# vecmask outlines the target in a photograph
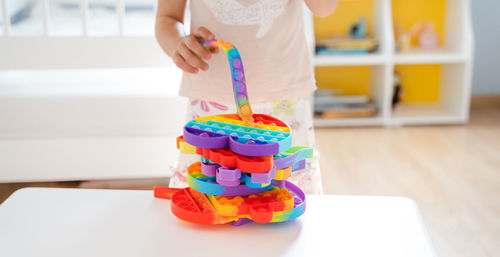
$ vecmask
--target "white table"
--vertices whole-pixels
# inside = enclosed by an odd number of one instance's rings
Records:
[[[307,197],[307,212],[297,220],[280,224],[250,224],[239,227],[229,225],[209,226],[197,225],[179,221],[171,214],[168,200],[154,199],[151,191],[28,188],[17,191],[0,206],[0,257],[19,256],[107,256],[127,257],[132,256],[194,256],[199,257],[218,256],[366,256],[400,257],[409,256],[436,256],[415,202],[408,199],[395,197],[341,196],[328,195]]]

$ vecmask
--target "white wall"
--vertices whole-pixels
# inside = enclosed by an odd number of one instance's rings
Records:
[[[472,95],[500,94],[500,1],[496,0],[473,0],[471,2],[473,23],[475,35],[475,62],[473,84],[472,91]]]

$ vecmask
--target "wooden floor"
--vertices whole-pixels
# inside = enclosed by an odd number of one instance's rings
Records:
[[[318,129],[316,135],[320,153],[324,190],[325,194],[380,195],[403,196],[415,200],[421,209],[423,217],[439,256],[443,257],[478,256],[498,256],[500,252],[500,102],[497,98],[474,101],[469,124],[464,126],[397,127],[391,128],[352,128]],[[53,186],[78,187],[78,182],[58,183],[10,184],[0,184],[0,203],[17,188],[28,186]]]
[[[419,206],[438,255],[442,257],[477,256],[500,256],[500,101],[484,101],[473,105],[470,124],[463,126],[443,126],[421,127],[323,129],[317,131],[324,190],[326,194],[379,195],[404,196],[415,200]]]

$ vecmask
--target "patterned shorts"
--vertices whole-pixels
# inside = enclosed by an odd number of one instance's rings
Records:
[[[293,145],[309,146],[314,147],[315,142],[311,106],[311,97],[307,97],[296,99],[288,99],[271,102],[251,104],[254,113],[266,114],[277,118],[289,125],[293,132],[292,139]],[[319,169],[319,155],[316,150],[313,159],[307,161],[305,169],[293,172],[289,180],[300,187],[308,194],[322,194],[323,191],[321,181],[321,177]],[[236,113],[235,106],[227,106],[215,102],[198,100],[190,100],[187,112],[187,120],[195,119],[199,117],[212,115]],[[182,188],[187,186],[186,179],[186,170],[189,165],[199,160],[199,156],[191,154],[180,154],[178,162],[173,168],[173,175],[170,181],[170,187]]]

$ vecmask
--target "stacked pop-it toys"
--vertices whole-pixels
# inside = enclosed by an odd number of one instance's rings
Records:
[[[313,150],[308,147],[292,147],[292,135],[289,127],[278,119],[267,115],[252,113],[247,95],[242,62],[237,50],[229,43],[220,40],[206,43],[206,47],[219,46],[226,52],[229,60],[233,82],[233,88],[239,114],[218,115],[203,117],[192,120],[185,125],[183,135],[177,139],[177,146],[181,153],[200,155],[200,162],[193,163],[187,170],[187,180],[189,187],[182,189],[155,187],[155,197],[171,199],[171,208],[174,215],[185,221],[203,224],[219,224],[233,222],[236,226],[253,221],[258,223],[281,222],[296,218],[305,212],[305,196],[302,190],[287,180],[293,171],[303,169],[307,158],[312,157]]]

